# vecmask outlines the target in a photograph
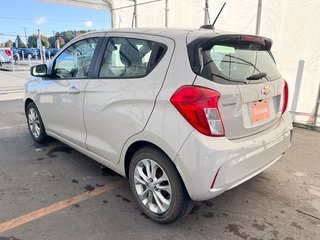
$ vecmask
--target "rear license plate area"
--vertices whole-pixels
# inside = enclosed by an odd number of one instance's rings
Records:
[[[251,115],[251,119],[253,124],[256,124],[263,121],[268,119],[270,116],[270,101],[269,99],[265,99],[263,100],[250,103]]]

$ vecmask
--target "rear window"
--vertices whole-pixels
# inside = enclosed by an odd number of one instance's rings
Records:
[[[259,83],[265,81],[271,81],[277,79],[281,76],[277,69],[273,58],[270,52],[265,45],[255,42],[237,41],[231,40],[233,41],[220,41],[217,43],[208,45],[202,49],[200,45],[197,50],[199,61],[198,61],[198,66],[192,66],[196,73],[208,79],[218,83],[227,84],[248,84]]]

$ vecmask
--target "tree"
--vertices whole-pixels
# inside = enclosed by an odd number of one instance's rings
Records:
[[[60,48],[64,46],[65,44],[65,42],[63,38],[61,37],[60,36],[57,40],[59,41],[59,46]]]
[[[42,45],[46,47],[46,48],[50,47],[51,48],[55,48],[56,46],[56,41],[59,41],[60,48],[70,41],[75,37],[88,32],[92,30],[83,30],[77,31],[67,30],[69,31],[56,32],[54,36],[50,36],[49,38],[44,35],[41,35],[41,39]],[[37,47],[37,36],[35,33],[34,35],[28,37],[28,43],[29,47]]]
[[[75,35],[75,31],[65,31],[67,32],[62,32],[62,36],[65,41],[65,43],[67,43],[73,39],[74,38],[76,34]]]
[[[46,35],[41,35],[41,42],[42,46],[46,46],[44,47],[49,48],[50,44],[49,45],[48,37],[44,36]]]
[[[49,43],[50,47],[51,48],[55,48],[56,46],[56,42],[57,38],[54,36],[52,36],[48,38]]]
[[[22,41],[19,35],[17,35],[15,43],[19,43],[17,44],[19,45],[14,47],[25,48],[26,47],[24,43]]]
[[[34,34],[28,37],[28,46],[32,48],[35,47],[37,47],[37,36],[38,35]]]
[[[37,46],[37,41],[38,35],[36,34],[34,34],[28,37],[28,46],[36,48]],[[45,35],[41,35],[41,42],[42,46],[46,46],[44,47],[48,48],[50,44],[49,43],[48,39]]]
[[[13,43],[12,40],[9,39],[9,40],[5,42],[5,47],[13,47]]]

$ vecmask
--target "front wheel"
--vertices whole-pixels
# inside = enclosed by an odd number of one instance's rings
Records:
[[[28,127],[32,137],[36,142],[40,143],[44,143],[46,142],[48,138],[39,112],[36,106],[32,101],[31,103],[29,103],[26,110],[26,114]]]
[[[170,223],[176,221],[186,215],[191,209],[193,205],[193,201],[189,197],[178,173],[172,161],[162,152],[155,148],[150,147],[146,147],[137,151],[132,158],[129,169],[129,176],[130,186],[134,196],[144,213],[153,220],[159,223]]]

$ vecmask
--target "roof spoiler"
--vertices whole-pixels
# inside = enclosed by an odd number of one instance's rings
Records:
[[[225,34],[227,35],[222,35],[208,39],[202,39],[202,43],[197,43],[201,46],[203,50],[209,49],[214,45],[223,42],[250,42],[259,44],[265,46],[266,50],[270,50],[273,42],[270,38],[253,35],[237,34]]]

